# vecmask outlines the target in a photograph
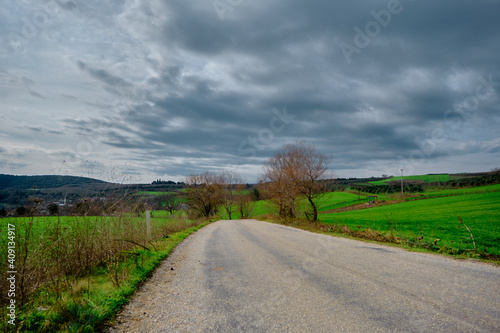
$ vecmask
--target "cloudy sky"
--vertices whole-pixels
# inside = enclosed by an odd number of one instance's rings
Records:
[[[493,0],[402,1],[392,0],[311,0],[150,0],[85,0],[3,0],[0,12],[0,174],[52,174],[92,176],[110,181],[149,182],[158,178],[180,180],[192,173],[225,168],[239,171],[250,183],[257,179],[261,164],[281,145],[302,140],[315,144],[319,151],[333,155],[332,170],[337,177],[397,175],[403,167],[406,174],[488,171],[500,165],[500,2]]]

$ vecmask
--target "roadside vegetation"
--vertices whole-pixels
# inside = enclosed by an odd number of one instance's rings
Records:
[[[175,246],[191,233],[203,226],[207,220],[199,220],[189,219],[182,211],[173,218],[171,213],[164,210],[152,213],[149,224],[142,209],[136,210],[131,209],[108,216],[33,216],[0,219],[2,230],[7,230],[8,225],[15,226],[15,239],[16,247],[15,268],[18,273],[16,283],[16,325],[12,326],[5,320],[0,324],[3,332],[93,332],[102,330],[107,322],[115,315],[133,293]],[[0,254],[2,262],[8,263],[7,238],[3,236],[0,240]],[[0,284],[2,291],[8,290],[7,269],[0,271]],[[6,298],[2,298],[1,309],[2,317],[7,318],[7,309]]]

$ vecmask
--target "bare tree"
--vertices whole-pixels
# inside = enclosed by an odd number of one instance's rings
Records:
[[[217,213],[218,208],[222,203],[222,183],[221,176],[210,172],[206,172],[204,173],[187,177],[185,181],[187,189],[186,194],[188,200],[188,204],[201,216],[208,217]]]
[[[243,180],[241,176],[236,172],[225,170],[221,173],[222,191],[222,197],[223,205],[227,213],[230,221],[232,218],[232,213],[235,207],[238,195],[242,188]]]
[[[305,196],[310,204],[312,209],[312,215],[310,217],[312,221],[316,222],[318,218],[318,211],[317,202],[323,194],[327,192],[328,183],[325,179],[328,171],[331,160],[331,156],[317,152],[317,151],[314,145],[313,145],[301,142],[290,146],[289,149],[290,154],[294,155],[300,162],[298,164],[299,171],[294,174],[298,178],[294,179],[297,184],[299,194]]]
[[[293,180],[297,178],[295,174],[298,170],[294,157],[289,155],[285,147],[279,150],[264,164],[261,176],[259,189],[264,198],[269,199],[278,209],[278,214],[284,218],[292,218],[296,216],[296,202],[299,196],[297,185]]]
[[[326,176],[331,158],[328,155],[317,152],[314,145],[298,142],[298,143],[286,145],[280,149],[264,164],[261,179],[261,190],[265,196],[278,207],[279,216],[287,218],[296,217],[296,204],[299,197],[305,197],[311,206],[312,213],[306,215],[313,221],[317,221],[318,212],[317,201],[322,193],[326,191],[326,182],[320,181]]]

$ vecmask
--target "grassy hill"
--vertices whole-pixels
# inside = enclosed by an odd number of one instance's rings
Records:
[[[48,175],[38,176],[20,176],[0,174],[0,190],[10,189],[13,190],[40,189],[54,188],[71,185],[96,184],[107,184],[107,182],[100,180],[85,177],[67,176]]]
[[[37,198],[41,199],[47,203],[52,202],[66,200],[69,204],[73,204],[85,197],[89,198],[96,197],[109,197],[111,198],[133,196],[137,193],[140,194],[134,197],[159,195],[182,189],[183,184],[171,182],[165,182],[150,184],[124,184],[114,183],[86,177],[49,175],[43,176],[20,176],[0,174],[0,207],[4,206],[11,210],[24,205],[29,205],[31,198]]]
[[[500,255],[500,192],[476,193],[406,202],[385,206],[333,214],[321,214],[320,219],[323,223],[347,226],[353,230],[372,229],[386,234],[391,230],[398,236],[409,239],[413,239],[422,236],[422,242],[432,243],[436,239],[441,239],[438,245],[447,249],[452,253],[457,253],[473,249],[472,241],[469,233],[463,224],[458,220],[458,215],[462,218],[473,234],[478,250],[485,250],[489,253]]]
[[[426,183],[441,182],[445,182],[450,180],[450,175],[448,174],[438,174],[434,175],[426,175],[408,176],[404,176],[403,178],[404,180],[415,181],[422,181]],[[387,179],[376,181],[371,181],[370,184],[375,185],[381,185],[396,181],[401,181],[401,177],[392,177]]]

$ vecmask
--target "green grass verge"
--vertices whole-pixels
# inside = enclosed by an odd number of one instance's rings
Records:
[[[6,319],[0,326],[5,332],[93,332],[102,330],[108,321],[113,318],[140,285],[168,255],[172,250],[189,235],[208,223],[204,223],[180,232],[175,233],[153,242],[156,251],[150,251],[140,248],[122,253],[120,257],[100,267],[95,268],[91,273],[83,277],[67,277],[54,282],[50,285],[37,291],[20,311],[15,328],[7,324]],[[6,309],[2,309],[4,319],[6,317]]]

